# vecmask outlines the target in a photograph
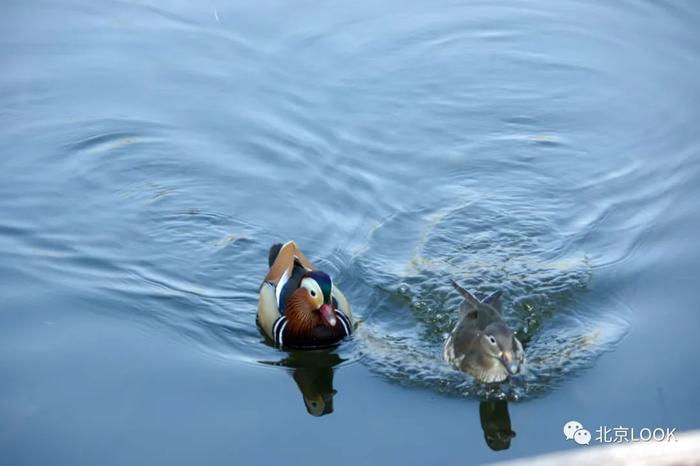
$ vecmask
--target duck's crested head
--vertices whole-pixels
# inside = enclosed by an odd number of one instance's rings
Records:
[[[311,296],[316,300],[320,300],[321,304],[331,304],[332,286],[333,286],[332,281],[329,275],[322,271],[314,270],[305,273],[302,277],[300,286],[308,289]]]
[[[510,328],[504,322],[495,322],[487,326],[482,333],[481,338],[481,347],[488,356],[498,359],[503,365],[511,376],[519,372],[522,359],[522,346]]]
[[[332,301],[332,281],[329,275],[322,271],[314,270],[304,274],[300,283],[300,288],[306,289],[308,293],[308,298],[313,310],[320,312],[321,316],[325,322],[331,326],[335,326],[337,322],[333,308]]]

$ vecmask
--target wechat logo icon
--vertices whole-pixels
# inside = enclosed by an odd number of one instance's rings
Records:
[[[574,440],[577,444],[582,445],[589,445],[591,438],[591,434],[588,430],[584,429],[581,423],[577,421],[569,421],[564,425],[563,430],[564,435],[567,440]]]

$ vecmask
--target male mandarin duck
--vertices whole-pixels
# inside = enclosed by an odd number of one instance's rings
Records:
[[[461,316],[445,343],[444,350],[444,359],[457,369],[469,373],[481,382],[489,383],[500,382],[519,372],[524,356],[523,346],[501,316],[501,292],[497,291],[481,301],[452,280],[452,284],[465,300],[460,304]]]
[[[271,247],[269,255],[269,271],[260,288],[257,318],[257,323],[267,336],[277,345],[294,348],[313,348],[333,345],[352,333],[353,323],[351,308],[347,300],[340,290],[334,286],[329,275],[316,269],[292,240],[283,245],[277,244]]]

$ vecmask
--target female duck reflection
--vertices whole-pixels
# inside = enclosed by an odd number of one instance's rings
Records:
[[[497,451],[510,448],[511,439],[517,435],[511,428],[511,423],[509,414],[507,401],[503,400],[485,400],[480,403],[479,411],[481,426],[483,430],[486,443],[491,449]]]

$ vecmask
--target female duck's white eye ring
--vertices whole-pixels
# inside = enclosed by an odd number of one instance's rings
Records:
[[[496,340],[493,336],[489,335],[488,338],[489,342],[493,345],[496,345]]]

